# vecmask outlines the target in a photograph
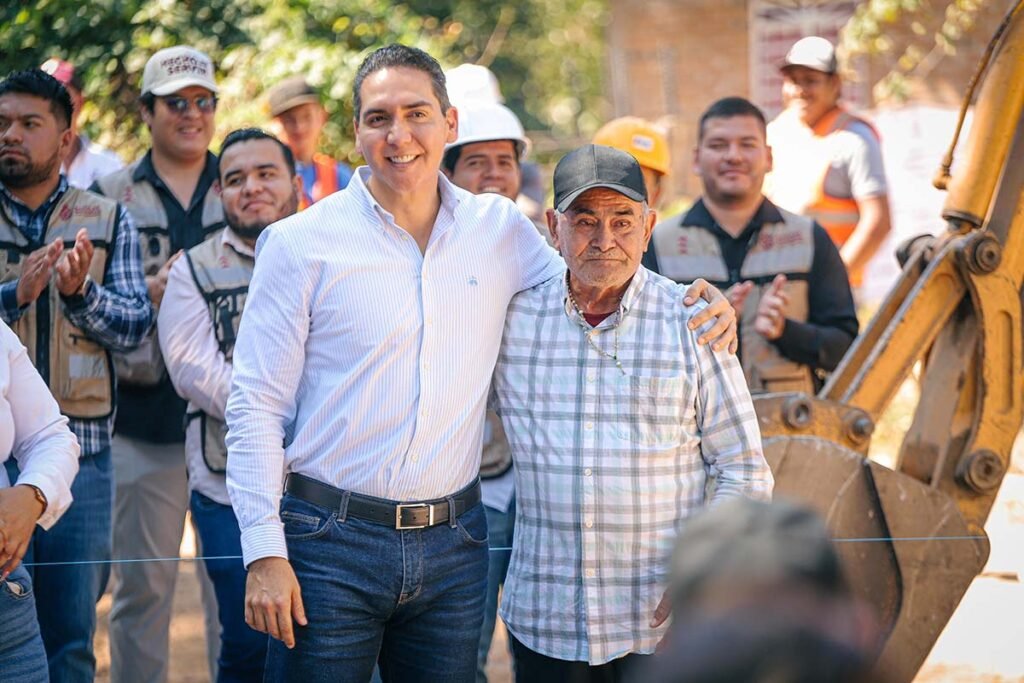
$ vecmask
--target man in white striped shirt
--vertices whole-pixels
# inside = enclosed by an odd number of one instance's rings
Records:
[[[630,680],[643,656],[652,653],[665,631],[668,603],[663,599],[674,541],[685,519],[705,504],[734,496],[769,499],[774,481],[763,455],[756,414],[740,366],[734,356],[715,354],[697,343],[698,333],[688,327],[694,311],[680,305],[681,292],[674,283],[639,266],[655,221],[639,163],[627,152],[590,144],[565,156],[554,170],[555,210],[548,211],[548,224],[568,269],[511,300],[494,377],[494,406],[501,417],[512,449],[518,499],[515,535],[501,612],[512,639],[517,681],[524,683],[594,683]]]
[[[440,66],[428,54],[395,44],[375,51],[360,66],[353,85],[357,143],[369,166],[357,170],[348,188],[265,230],[258,243],[256,265],[233,359],[233,389],[227,405],[228,489],[240,526],[244,561],[248,568],[246,622],[272,636],[266,671],[267,681],[367,681],[377,660],[384,681],[473,681],[487,570],[487,532],[478,483],[484,410],[506,310],[512,296],[561,272],[565,266],[511,202],[496,195],[474,196],[455,187],[438,172],[445,144],[456,138],[457,114],[449,105]],[[734,317],[716,293],[720,326],[730,328],[723,341],[732,343]]]

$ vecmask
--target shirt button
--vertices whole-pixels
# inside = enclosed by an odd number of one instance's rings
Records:
[[[585,426],[585,429],[588,430],[593,430],[594,426],[592,422],[587,422]]]
[[[415,455],[411,457],[411,461],[415,463],[418,462],[419,458],[418,455]]]
[[[588,519],[586,520],[585,521],[585,525],[587,529],[593,528],[593,521],[592,519]]]
[[[587,381],[590,382],[595,382],[596,380],[596,374],[594,373],[588,373],[587,377]]]
[[[585,576],[588,578],[594,578],[596,573],[594,569],[589,568],[585,570]]]
[[[592,475],[592,471],[590,468],[586,468],[584,471],[584,475],[586,476],[590,476]]]

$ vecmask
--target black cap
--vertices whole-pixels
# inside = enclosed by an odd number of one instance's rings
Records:
[[[620,193],[634,201],[647,201],[647,192],[641,167],[633,156],[625,152],[606,146],[590,144],[572,151],[563,157],[556,166],[553,180],[555,209],[560,212],[564,212],[574,200],[587,190],[600,187],[608,188]]]

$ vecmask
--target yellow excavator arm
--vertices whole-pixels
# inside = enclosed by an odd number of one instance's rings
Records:
[[[1022,288],[1024,272],[1024,2],[1020,0],[999,27],[965,100],[965,112],[976,85],[980,84],[966,153],[950,178],[953,145],[937,184],[949,187],[942,217],[947,224],[941,236],[915,240],[906,252],[903,272],[886,300],[818,395],[774,394],[755,397],[766,453],[776,478],[776,495],[807,501],[827,518],[848,576],[858,595],[877,608],[882,627],[879,672],[887,681],[912,681],[971,582],[987,562],[989,544],[983,528],[1009,463],[1012,446],[1024,417],[1024,358],[1022,354]],[[922,363],[921,398],[892,470],[866,456],[874,425],[915,365]]]

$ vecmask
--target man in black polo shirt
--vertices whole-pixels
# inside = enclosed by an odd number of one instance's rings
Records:
[[[180,46],[157,51],[146,64],[142,78],[141,114],[151,133],[152,149],[126,168],[97,181],[96,190],[121,202],[131,213],[139,229],[143,266],[151,301],[159,309],[171,264],[186,250],[200,243],[225,225],[221,202],[213,187],[217,174],[217,159],[208,149],[213,135],[217,88],[210,57],[190,47]],[[178,397],[163,365],[154,328],[140,350],[116,358],[119,386],[118,407],[112,451],[115,473],[114,560],[175,557],[178,553],[188,501],[184,449],[185,401]],[[111,674],[113,681],[156,682],[167,680],[168,636],[177,562],[134,562],[118,565],[111,616]]]
[[[766,142],[766,122],[761,110],[745,99],[730,96],[715,103],[701,117],[693,167],[703,182],[704,194],[684,216],[670,218],[656,227],[643,263],[646,267],[676,281],[690,281],[700,276],[725,289],[740,318],[740,357],[751,392],[798,391],[813,393],[820,385],[824,374],[835,368],[859,331],[851,291],[840,254],[822,227],[811,219],[779,209],[762,195],[763,176],[771,169],[771,151]]]

